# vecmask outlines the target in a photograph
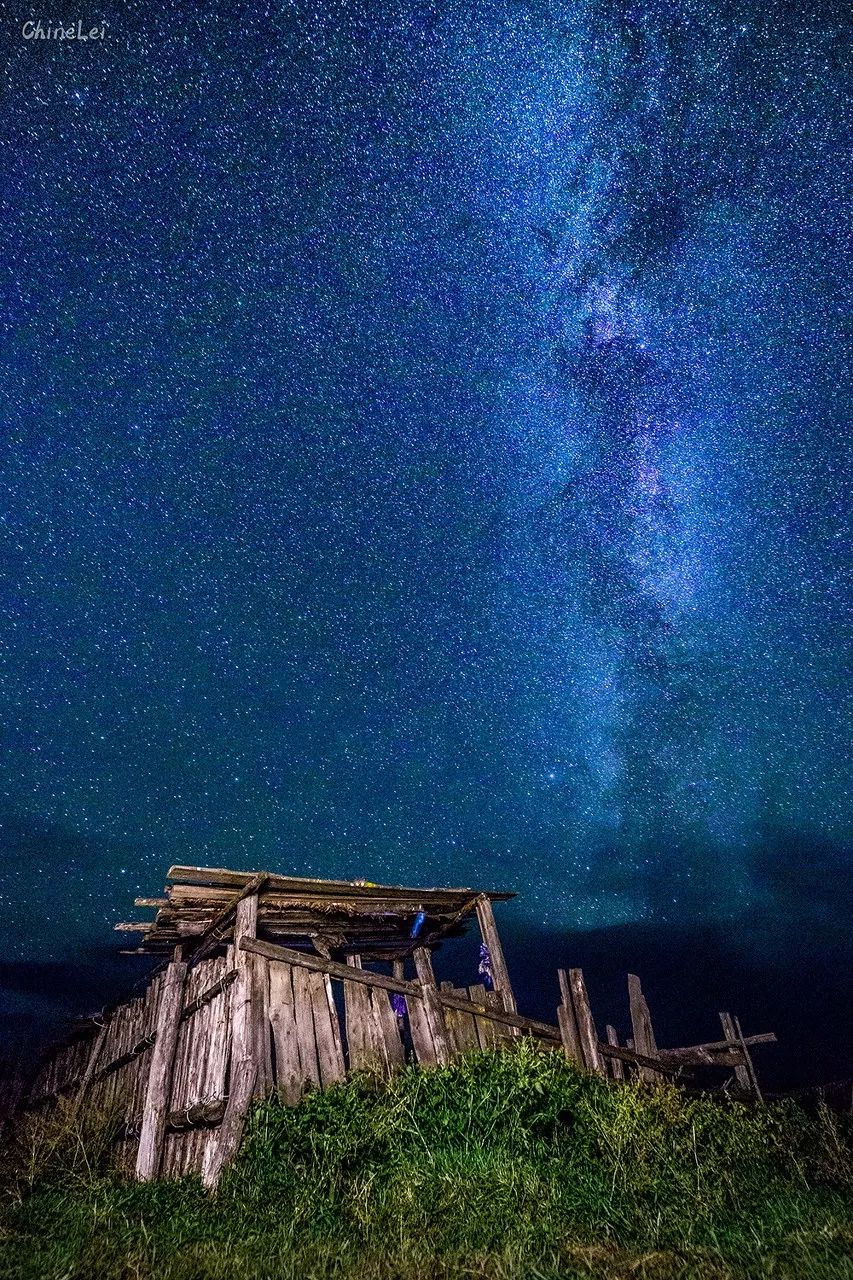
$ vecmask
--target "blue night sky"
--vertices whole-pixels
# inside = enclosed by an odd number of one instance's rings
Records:
[[[797,947],[832,969],[853,963],[850,751],[853,125],[849,19],[831,6],[677,0],[534,3],[111,3],[95,8],[55,16],[107,23],[104,40],[23,39],[22,23],[43,13],[22,6],[4,18],[2,145],[2,537],[0,801],[6,1036],[23,1043],[87,1001],[86,965],[127,981],[111,925],[134,917],[133,896],[158,893],[172,861],[380,881],[514,888],[520,899],[502,910],[517,954],[614,936],[630,958],[652,936],[704,937],[691,963],[713,967],[719,938],[735,939],[740,971],[772,991]]]

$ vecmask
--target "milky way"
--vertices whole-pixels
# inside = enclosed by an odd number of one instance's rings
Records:
[[[846,20],[827,6],[798,13],[756,4],[217,5],[182,12],[145,2],[97,10],[106,37],[85,47],[7,36],[4,115],[4,525],[2,809],[8,954],[52,963],[112,944],[111,926],[178,861],[407,882],[488,884],[518,889],[517,928],[683,927],[734,921],[762,964],[795,925],[840,938],[850,856],[850,275],[851,103]],[[47,981],[6,998],[13,1017],[53,1016]]]

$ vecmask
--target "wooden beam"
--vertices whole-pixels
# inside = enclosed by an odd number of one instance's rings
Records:
[[[185,962],[176,960],[171,962],[167,968],[157,1015],[156,1039],[149,1069],[149,1073],[136,1166],[136,1178],[142,1182],[157,1178],[162,1157],[166,1118],[169,1108],[173,1065],[179,1030],[187,966]]]
[[[477,916],[482,938],[489,951],[494,989],[503,996],[504,1008],[509,1012],[516,1012],[517,1008],[500,940],[494,918],[491,902],[488,896],[484,894],[478,897],[476,903]]]
[[[650,1060],[657,1058],[657,1047],[648,1006],[643,994],[639,976],[629,973],[628,978],[629,999],[632,1024],[634,1045],[637,1052]],[[640,1078],[650,1082],[661,1079],[660,1073],[647,1066],[640,1066]]]

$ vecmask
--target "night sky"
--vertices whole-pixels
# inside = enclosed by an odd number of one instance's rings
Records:
[[[557,964],[582,963],[602,1015],[626,1021],[620,974],[637,969],[668,1037],[718,1038],[718,1007],[784,1039],[775,1060],[780,1081],[853,1074],[853,921],[851,598],[853,107],[850,22],[840,7],[709,0],[464,3],[81,3],[5,11],[0,123],[2,370],[0,670],[3,1044],[26,1047],[139,974],[112,924],[142,916],[132,898],[158,893],[172,861],[392,882],[515,889],[518,901],[499,910],[522,1009],[554,1011]],[[23,23],[79,20],[106,25],[103,40],[23,39]]]

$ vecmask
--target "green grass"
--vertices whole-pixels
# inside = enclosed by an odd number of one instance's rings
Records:
[[[0,1210],[0,1277],[6,1280],[241,1280],[247,1276],[283,1280],[431,1280],[459,1276],[540,1280],[577,1277],[714,1280],[724,1277],[770,1277],[774,1280],[853,1280],[853,1163],[848,1138],[830,1112],[811,1119],[789,1103],[754,1109],[689,1097],[671,1087],[610,1086],[521,1041],[511,1052],[475,1055],[445,1070],[408,1070],[382,1090],[358,1079],[288,1110],[273,1099],[255,1107],[240,1157],[214,1198],[205,1194],[196,1178],[141,1187],[109,1170],[105,1122],[82,1134],[70,1118],[34,1125],[21,1137]]]

